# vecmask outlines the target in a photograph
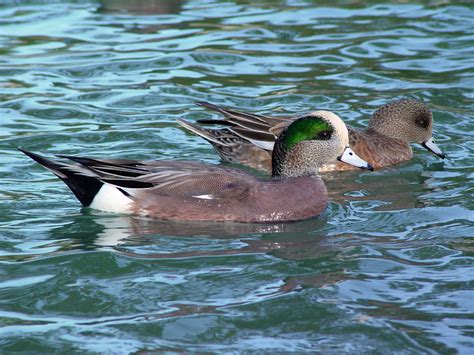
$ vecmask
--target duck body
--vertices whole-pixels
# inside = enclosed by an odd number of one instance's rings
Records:
[[[373,114],[368,128],[361,130],[348,127],[350,146],[357,155],[377,169],[407,161],[412,159],[413,153],[409,143],[414,142],[421,143],[425,148],[444,159],[444,155],[432,141],[432,113],[426,105],[416,100],[408,99],[394,101],[382,106]],[[211,129],[180,119],[179,124],[210,142],[223,161],[245,165],[268,173],[271,172],[271,166],[273,145],[279,134],[298,117],[287,116],[280,117],[252,114],[223,108],[207,102],[198,102],[199,105],[218,112],[225,117],[221,120],[197,120],[203,124],[220,124],[228,127],[219,129]],[[356,170],[355,166],[339,163],[320,166],[320,171],[345,170]]]
[[[109,160],[64,156],[77,164],[53,161],[34,153],[22,150],[27,155],[54,173],[65,182],[84,206],[107,212],[124,213],[166,220],[197,221],[227,221],[252,223],[296,221],[312,218],[322,213],[327,205],[327,192],[324,184],[318,176],[306,176],[290,178],[259,179],[241,170],[187,161],[159,161]]]
[[[316,217],[324,211],[327,205],[328,195],[324,184],[317,174],[319,165],[340,160],[371,170],[371,166],[357,156],[348,146],[347,128],[339,117],[327,111],[319,111],[300,118],[285,128],[275,143],[272,159],[272,178],[262,179],[238,169],[186,161],[99,159],[61,155],[57,156],[73,162],[54,161],[37,154],[20,149],[26,155],[52,172],[66,184],[84,206],[107,212],[125,213],[167,220],[194,221],[227,221],[253,223],[297,221]]]
[[[314,218],[323,213],[327,206],[327,192],[324,184],[319,177],[308,177],[286,178],[266,180],[254,179],[252,175],[248,174],[236,180],[234,175],[230,181],[212,194],[195,195],[194,191],[188,191],[186,195],[180,196],[169,196],[158,191],[146,192],[137,196],[139,203],[134,204],[132,214],[142,215],[163,220],[202,221],[226,221],[250,223],[285,222],[290,222]],[[214,191],[208,188],[206,192]]]

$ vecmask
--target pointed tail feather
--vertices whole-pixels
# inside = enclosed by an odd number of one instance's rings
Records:
[[[223,113],[224,115],[226,110],[218,106],[208,102],[204,101],[198,101],[194,103],[199,106],[205,107],[212,110]]]
[[[177,119],[178,123],[183,127],[192,132],[196,134],[210,142],[218,145],[219,146],[227,146],[226,143],[220,140],[215,136],[213,135],[211,130],[206,129],[202,128],[198,125],[192,123],[188,121],[181,119]]]
[[[234,124],[240,125],[238,122],[249,122],[255,124],[262,124],[268,127],[268,119],[272,120],[272,118],[266,116],[255,114],[239,111],[229,109],[225,108],[212,104],[208,102],[196,102],[196,104],[218,112],[226,116],[226,120],[232,119]]]
[[[89,206],[92,202],[94,198],[104,184],[98,178],[90,175],[81,174],[80,170],[77,165],[72,165],[53,161],[34,153],[18,148],[22,152],[33,160],[52,172],[64,182],[71,190],[83,206]]]
[[[16,148],[26,155],[44,167],[52,172],[61,179],[64,179],[68,177],[62,172],[61,171],[61,165],[51,160],[45,158],[39,155],[25,150],[20,148]]]

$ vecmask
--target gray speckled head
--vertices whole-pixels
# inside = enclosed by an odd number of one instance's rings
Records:
[[[428,141],[432,136],[432,132],[433,118],[431,110],[423,103],[417,100],[411,99],[400,99],[386,104],[382,106],[373,114],[369,124],[369,128],[374,130],[383,135],[393,138],[399,139],[408,143],[422,143]]]

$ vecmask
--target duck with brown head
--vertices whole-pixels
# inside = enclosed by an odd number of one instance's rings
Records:
[[[95,159],[69,156],[61,156],[77,163],[56,162],[25,150],[21,151],[51,171],[66,183],[83,205],[107,212],[119,212],[151,217],[164,220],[258,222],[288,222],[316,217],[323,212],[327,205],[327,192],[324,184],[318,175],[319,167],[330,164],[340,160],[364,169],[372,170],[371,165],[358,157],[348,146],[348,131],[341,119],[335,114],[325,111],[318,111],[297,119],[284,130],[275,143],[273,170],[273,178],[261,179],[241,170],[195,162],[175,161],[148,161]]]
[[[436,145],[435,146],[432,132],[433,128],[433,116],[431,111],[426,105],[419,101],[411,99],[403,99],[394,101],[384,105],[374,112],[368,126],[368,130],[373,130],[381,135],[402,141],[408,143],[416,143],[420,144],[428,150],[443,159],[446,157]]]

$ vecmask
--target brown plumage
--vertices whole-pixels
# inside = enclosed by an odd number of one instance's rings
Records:
[[[397,139],[382,135],[379,133],[370,129],[361,130],[349,129],[349,144],[356,154],[372,164],[375,170],[376,169],[392,165],[412,159],[412,150],[410,146],[407,142]],[[335,170],[355,170],[345,164],[337,162]]]
[[[432,114],[429,108],[419,101],[411,99],[403,99],[390,102],[382,106],[374,112],[367,129],[360,130],[348,128],[350,145],[356,154],[377,169],[412,159],[412,150],[409,143],[419,143],[439,156],[445,157],[432,141]],[[227,109],[205,102],[199,102],[198,104],[225,115],[222,120],[198,120],[203,124],[220,124],[228,127],[220,129],[208,129],[184,120],[177,120],[182,126],[199,135],[210,142],[223,160],[228,162],[241,164],[267,172],[271,172],[271,154],[274,142],[278,136],[296,117],[274,117],[263,115],[251,114]],[[356,168],[345,164],[338,163],[325,167],[325,170],[352,170]]]

